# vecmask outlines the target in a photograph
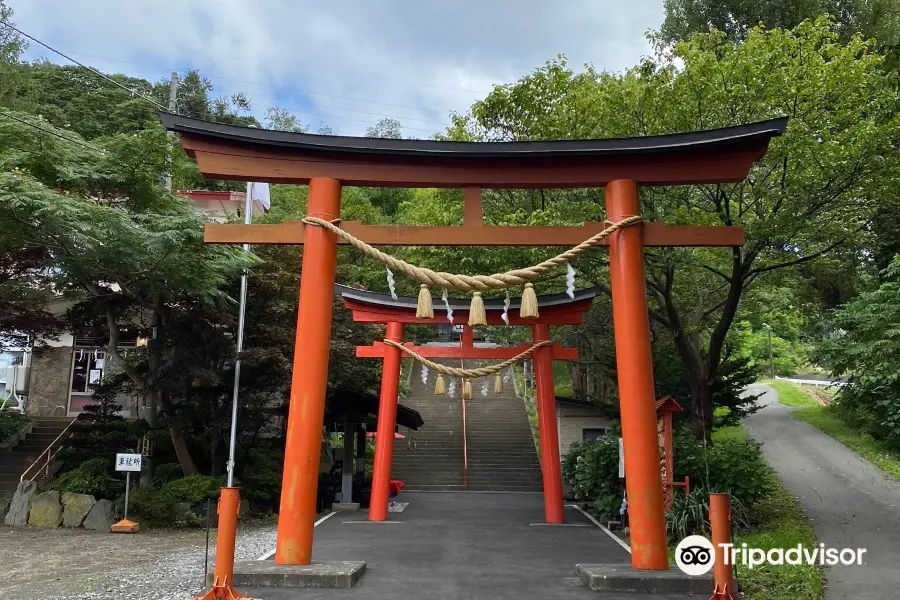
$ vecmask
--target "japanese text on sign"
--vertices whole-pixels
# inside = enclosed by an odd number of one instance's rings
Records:
[[[142,454],[116,454],[115,471],[122,471],[141,472]]]

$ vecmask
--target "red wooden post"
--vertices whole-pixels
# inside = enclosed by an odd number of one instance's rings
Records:
[[[670,507],[674,497],[674,489],[673,485],[674,477],[674,462],[673,447],[674,443],[673,436],[673,413],[669,411],[663,412],[663,427],[665,460],[665,508]]]
[[[627,501],[631,531],[632,566],[636,569],[668,570],[668,562],[656,414],[651,352],[648,309],[645,288],[642,236],[642,226],[631,226],[610,235],[610,264],[615,341],[625,465]],[[606,186],[607,216],[612,222],[640,213],[637,182],[630,180],[614,180]]]
[[[553,378],[552,351],[550,347],[541,347],[534,352],[534,362],[541,459],[546,522],[557,524],[564,523],[564,515],[556,404]],[[532,324],[532,338],[534,342],[549,340],[549,327],[546,323]]]
[[[401,350],[387,345],[385,349],[380,395],[372,486],[369,514],[369,521],[383,521],[387,519],[389,499],[389,485],[392,467],[392,458],[398,401],[399,382],[401,367]],[[386,330],[386,338],[398,342],[402,342],[403,324],[396,322],[388,322]]]
[[[307,233],[302,262],[301,282],[283,475],[275,558],[277,564],[308,565],[311,561],[323,426],[333,304],[333,288],[335,280],[337,247],[335,235],[321,227],[311,227]],[[313,178],[310,182],[307,215],[329,220],[340,217],[341,182],[327,178]]]

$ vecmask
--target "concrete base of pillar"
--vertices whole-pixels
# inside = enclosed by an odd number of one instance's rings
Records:
[[[361,508],[359,503],[351,502],[346,503],[342,502],[336,502],[332,504],[332,512],[342,512],[357,511]]]
[[[273,560],[256,561],[236,561],[234,565],[234,587],[239,590],[243,587],[250,588],[264,587],[279,588],[348,588],[353,587],[366,570],[365,561],[341,561],[319,562],[308,565],[278,565]]]
[[[664,593],[692,595],[711,594],[714,586],[712,572],[706,575],[694,577],[686,575],[676,567],[666,571],[636,570],[627,565],[619,564],[576,564],[576,571],[581,580],[594,592]]]

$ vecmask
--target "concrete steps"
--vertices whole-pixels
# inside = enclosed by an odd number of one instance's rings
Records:
[[[436,373],[429,372],[427,384],[421,381],[421,365],[415,365],[410,382],[410,395],[403,400],[404,404],[420,412],[426,424],[417,432],[408,432],[408,439],[395,444],[393,463],[393,477],[403,480],[408,491],[460,491],[466,489],[475,491],[541,492],[542,488],[540,466],[524,405],[508,383],[502,395],[493,395],[493,377],[488,378],[488,397],[481,396],[482,380],[473,381],[474,399],[466,401],[466,448],[468,460],[468,477],[464,472],[461,385],[457,382],[454,396],[434,396],[433,391]],[[476,366],[476,361],[467,361],[466,367]]]
[[[33,426],[31,431],[21,443],[11,450],[0,452],[0,497],[11,497],[14,493],[22,474],[48,447],[71,422],[73,418],[45,417],[32,417]]]

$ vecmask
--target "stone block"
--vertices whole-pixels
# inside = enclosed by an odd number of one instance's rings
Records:
[[[37,490],[37,483],[30,481],[24,481],[19,483],[16,491],[12,499],[4,520],[6,526],[24,526],[28,524],[28,518],[32,503]]]
[[[29,514],[28,523],[30,526],[47,528],[58,528],[62,522],[63,507],[60,503],[60,492],[53,490],[35,496],[33,500]]]
[[[237,561],[234,565],[234,584],[236,588],[247,587],[300,588],[348,588],[353,587],[366,570],[365,561],[336,561],[316,563],[309,565],[278,565],[273,560],[255,561]]]
[[[360,508],[360,504],[353,502],[348,503],[342,502],[336,502],[332,504],[332,512],[349,512],[358,511]]]
[[[635,570],[626,564],[580,564],[575,566],[578,576],[592,591],[605,592],[670,594],[698,595],[705,597],[713,591],[713,580],[712,573],[702,576],[693,577],[685,574],[676,568],[665,571]]]
[[[95,497],[89,495],[72,493],[66,493],[62,494],[63,514],[63,525],[66,527],[81,527],[87,515],[96,503]]]
[[[116,521],[115,516],[116,514],[114,502],[102,498],[95,503],[88,513],[83,523],[83,527],[90,530],[101,531],[108,533],[111,527]]]

